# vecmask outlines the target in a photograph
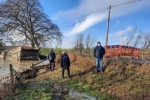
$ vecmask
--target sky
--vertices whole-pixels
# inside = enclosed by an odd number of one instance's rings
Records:
[[[108,9],[107,9],[110,5],[112,6],[110,16],[110,22],[108,39],[108,45],[116,45],[118,44],[123,45],[127,39],[127,37],[128,33],[136,27],[137,27],[137,33],[140,31],[144,33],[150,33],[150,0],[39,0],[40,3],[43,8],[44,13],[46,13],[51,21],[59,27],[61,32],[63,33],[63,39],[62,43],[61,48],[72,48],[73,46],[73,42],[77,34],[84,34],[85,38],[88,34],[90,34],[98,40],[94,43],[96,47],[96,42],[99,41],[101,42],[102,46],[105,46],[106,34],[106,30],[108,14]],[[118,6],[116,5],[129,2],[130,1],[138,1],[136,2],[122,5]],[[56,47],[56,43],[55,42],[52,46],[52,47]],[[93,13],[96,12],[98,13]]]
[[[43,8],[44,8],[44,12],[48,15],[52,22],[58,26],[63,34],[64,35],[61,48],[69,48],[73,47],[73,41],[77,34],[84,34],[85,38],[88,34],[92,34],[92,36],[97,38],[97,40],[95,43],[95,46],[97,41],[101,41],[102,46],[105,46],[107,20],[108,16],[108,9],[109,5],[113,6],[124,3],[128,2],[128,0],[76,0],[40,0],[40,2]],[[150,32],[150,0],[143,0],[136,2],[118,6],[114,7],[112,7],[110,15],[109,37],[108,44],[109,45],[125,44],[125,42],[127,38],[127,34],[136,27],[137,27],[137,33],[140,31],[144,33]],[[97,11],[99,11],[99,13],[93,13]],[[133,0],[136,1],[138,0]]]

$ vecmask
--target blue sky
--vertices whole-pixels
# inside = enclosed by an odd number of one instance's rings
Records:
[[[78,19],[76,19],[80,17],[91,13],[97,11],[101,11],[106,8],[110,5],[114,5],[119,4],[130,1],[131,0],[39,0],[41,4],[44,9],[44,11],[49,17],[53,23],[59,26],[60,30],[63,34],[64,36],[61,48],[71,48],[73,45],[73,40],[77,34],[83,34],[86,36],[87,34],[91,34],[98,39],[96,41],[100,41],[103,46],[105,46],[106,30],[107,19],[108,13],[108,9],[103,12],[98,14],[88,16]],[[137,31],[148,32],[150,33],[150,0],[144,0],[137,2],[112,8],[111,11],[110,27],[109,34],[109,38],[108,45],[117,44],[124,44],[124,40],[125,42],[127,37],[126,38],[127,33],[137,26]],[[86,19],[80,23],[76,23],[83,19]],[[66,27],[72,24],[76,24],[75,25],[68,27]],[[55,45],[52,46],[55,47]]]
[[[97,39],[96,43],[95,41],[95,47],[97,41],[100,41],[103,47],[104,46],[105,46],[106,33],[106,29],[108,13],[108,9],[105,9],[110,5],[112,6],[128,2],[129,1],[137,1],[139,2],[129,3],[131,4],[122,5],[117,7],[113,7],[111,10],[110,26],[109,33],[109,38],[108,45],[114,45],[121,44],[121,45],[125,44],[128,38],[129,32],[136,27],[137,27],[137,35],[139,31],[140,31],[144,33],[149,33],[150,35],[150,0],[39,0],[40,3],[43,8],[43,10],[49,17],[54,24],[58,25],[58,26],[63,34],[64,35],[62,43],[61,48],[72,48],[74,39],[78,34],[84,34],[85,38],[88,34],[92,34],[92,36],[97,38]],[[91,14],[92,13],[97,11],[101,11],[104,10],[103,12],[95,14]],[[52,47],[56,47],[56,43],[54,42],[52,46]],[[0,2],[4,1],[5,0],[0,0]],[[91,15],[88,16],[84,16],[87,15],[89,14]],[[81,21],[83,22],[78,22]],[[66,27],[69,26],[71,27]]]

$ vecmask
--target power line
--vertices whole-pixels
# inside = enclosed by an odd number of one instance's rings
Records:
[[[108,9],[109,8],[105,8],[105,9],[101,11],[99,10],[89,14],[82,16],[78,18],[75,19],[79,19],[87,16],[89,17],[80,21],[78,21],[78,22],[67,26],[63,28],[62,29],[62,30],[69,27],[81,22],[82,22],[91,17],[91,16],[95,16],[96,15],[103,12],[104,11]],[[131,1],[130,1],[119,4],[112,6],[111,5],[112,8],[124,5],[137,2],[142,1],[144,0],[133,0]],[[67,23],[72,21],[67,21],[69,22],[64,22]],[[91,15],[90,17],[89,15],[90,15]],[[64,24],[64,23],[63,22],[63,24]]]
[[[89,19],[91,17],[94,16],[107,10],[107,8],[101,11],[97,12],[97,13],[95,13],[95,14],[93,13],[93,14],[90,14],[91,16],[88,17],[88,18],[78,21],[77,23],[74,23],[74,24],[69,25],[63,28],[62,30],[64,29],[74,25],[78,23],[80,23],[86,20],[86,19]],[[94,15],[93,15],[94,14]],[[78,19],[79,19],[79,18]]]
[[[101,12],[102,11],[104,10],[99,10],[94,12],[93,12],[82,16],[74,19],[72,20],[80,19],[90,15],[96,14]],[[68,21],[61,24],[62,25],[66,23],[67,23],[72,21]],[[103,9],[106,10],[106,9],[107,8]]]
[[[44,6],[47,5],[49,0],[45,0]]]
[[[131,1],[130,1],[119,4],[118,4],[111,7],[116,7],[128,4],[137,2],[142,1],[144,0],[133,0]]]

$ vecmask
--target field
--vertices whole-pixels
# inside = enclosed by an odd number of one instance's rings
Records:
[[[60,61],[60,55],[57,49],[53,51],[57,52],[56,61],[56,67],[54,71],[49,71],[48,69],[47,73],[40,74],[35,80],[38,79],[41,81],[53,82],[65,85],[72,89],[84,92],[90,95],[95,97],[99,100],[149,100],[150,94],[150,63],[148,62],[143,63],[139,63],[139,60],[135,60],[128,58],[107,59],[104,59],[104,64],[105,70],[104,74],[100,73],[102,72],[96,73],[95,68],[95,60],[89,53],[85,53],[79,54],[81,53],[77,52],[74,53],[70,50],[67,51],[70,58],[71,64],[70,68],[71,72],[71,79],[68,78],[67,73],[65,73],[65,79],[62,79],[61,74],[61,68],[59,63]],[[41,49],[44,50],[43,53],[47,54],[48,50],[49,49]],[[23,91],[31,91],[35,92],[32,89],[28,90],[28,88]],[[23,94],[22,91],[18,96]],[[36,97],[38,97],[38,94],[35,94]],[[73,99],[65,99],[68,100],[75,100]],[[43,99],[46,100],[50,100],[48,99]],[[47,94],[45,95],[49,95],[51,94]],[[53,96],[54,94],[50,95]]]
[[[65,50],[67,52],[71,52],[71,49],[56,49],[54,48],[53,50],[56,54],[61,53]],[[48,52],[49,54],[50,48],[41,48],[41,55],[43,55],[47,56]]]
[[[73,87],[75,86],[75,89],[79,89],[84,90],[90,93],[92,91],[97,91],[97,92],[111,95],[123,100],[135,100],[133,99],[141,100],[146,97],[149,97],[150,95],[150,80],[149,82],[150,76],[149,77],[150,69],[150,65],[145,63],[144,64],[140,64],[133,62],[131,62],[131,59],[126,59],[124,60],[122,59],[106,61],[104,62],[105,66],[105,72],[104,74],[95,72],[95,62],[93,58],[92,59],[88,57],[82,57],[78,56],[71,59],[72,63],[71,70],[73,78],[72,80],[73,80],[77,83]],[[61,72],[59,71],[60,74],[56,76],[53,76],[54,74],[50,73],[51,79],[56,78],[54,79],[58,78],[58,81],[61,77]],[[94,92],[94,96],[99,97],[97,93],[97,96],[96,96]],[[66,83],[69,80],[65,80]],[[70,56],[71,58],[71,53]],[[68,85],[70,85],[72,86],[71,84]]]

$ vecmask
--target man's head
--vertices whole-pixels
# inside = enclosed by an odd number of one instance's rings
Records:
[[[98,44],[96,45],[101,46],[101,43],[99,42],[96,43]]]
[[[52,47],[51,49],[50,47],[50,51],[53,51]]]
[[[66,51],[63,51],[62,54],[66,54]]]

